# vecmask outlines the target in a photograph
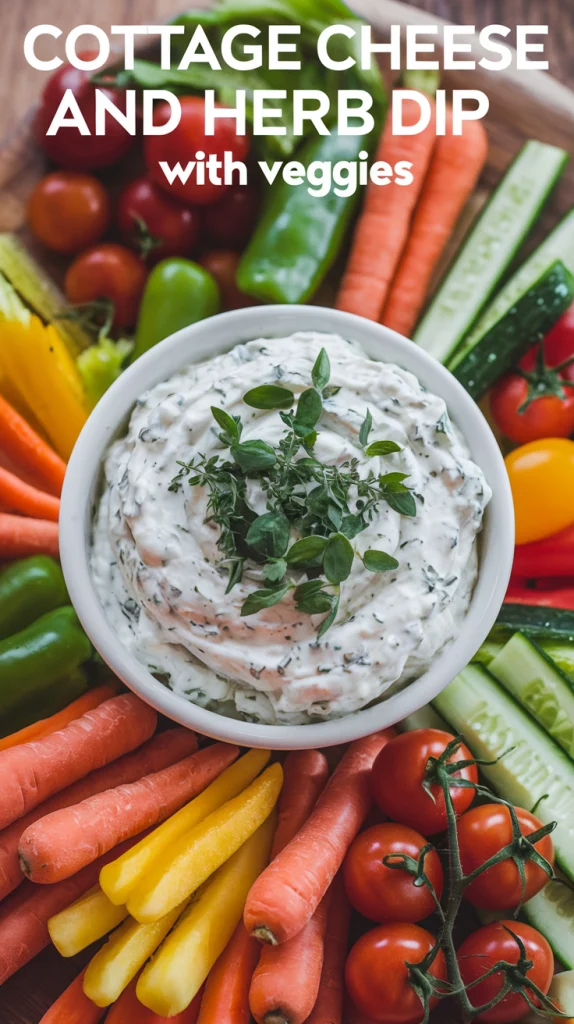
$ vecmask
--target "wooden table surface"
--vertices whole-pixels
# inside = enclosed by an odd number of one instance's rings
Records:
[[[168,19],[187,5],[185,0],[50,0],[0,0],[0,28],[2,35],[2,61],[0,65],[0,138],[10,134],[36,100],[46,78],[46,74],[31,69],[23,58],[22,45],[25,34],[32,27],[43,22],[57,25],[65,32],[78,24],[95,23],[106,29],[112,24],[154,23]],[[409,0],[412,6],[456,22],[475,25],[479,28],[487,24],[549,24],[549,35],[547,46],[550,62],[550,73],[574,89],[574,0]],[[42,1014],[62,989],[79,971],[79,957],[70,964],[63,961],[53,949],[49,949],[0,989],[0,1024],[37,1024]],[[51,39],[49,52],[63,53],[63,48]],[[371,0],[374,11],[387,0]],[[447,1017],[449,1024],[456,1023]]]

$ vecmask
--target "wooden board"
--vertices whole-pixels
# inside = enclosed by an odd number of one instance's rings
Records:
[[[481,182],[482,192],[492,188],[525,139],[533,137],[565,148],[574,154],[574,93],[543,72],[487,74],[479,69],[475,72],[448,72],[443,75],[444,88],[482,88],[490,98],[490,110],[486,122],[491,144],[488,164]],[[36,1024],[50,1004],[88,960],[86,954],[65,962],[50,948],[0,988],[0,1024]],[[26,200],[32,186],[45,171],[45,161],[34,143],[32,132],[33,110],[0,145],[0,230],[24,230]],[[437,24],[438,17],[394,0],[353,0],[352,6],[366,18],[371,20],[383,37],[391,24]],[[533,246],[574,202],[574,161],[553,196],[529,244]],[[154,10],[161,8],[166,17],[182,6],[167,0],[154,0]],[[456,1024],[450,1004],[445,1015],[435,1011],[432,1024]],[[151,19],[151,7],[145,12],[138,7],[125,21]],[[508,20],[510,8],[514,22],[519,5],[507,1],[503,6]],[[458,20],[472,22],[472,14],[465,1]],[[421,5],[438,9],[444,6],[439,0],[424,0]],[[45,266],[53,268],[55,263],[43,253]],[[85,11],[85,18],[74,17],[74,25],[80,20],[90,20]],[[195,6],[205,6],[208,0],[198,0]],[[66,21],[71,20],[66,0]],[[543,20],[541,4],[538,21]],[[500,11],[498,21],[505,20]]]

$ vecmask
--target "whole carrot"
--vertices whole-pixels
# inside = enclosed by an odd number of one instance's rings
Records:
[[[144,774],[161,770],[193,752],[197,747],[196,735],[181,726],[155,736],[138,749],[93,772],[65,790],[56,794],[28,814],[0,832],[0,900],[12,892],[24,879],[19,863],[18,848],[21,835],[32,823],[56,810],[74,805],[91,796],[116,786],[136,781]]]
[[[488,137],[481,121],[465,121],[463,136],[452,135],[452,109],[447,114],[446,134],[437,138],[430,166],[413,220],[411,231],[381,316],[381,323],[407,337],[411,336],[426,298],[433,273],[466,203],[473,191],[486,161],[488,150]]]
[[[68,725],[64,729],[38,740],[0,752],[0,791],[2,795],[0,806],[0,828],[4,828],[37,806],[48,797],[97,769],[139,746],[154,733],[157,722],[157,713],[132,693],[112,698]]]
[[[201,1003],[202,990],[200,990],[190,1005],[182,1012],[169,1018],[159,1016],[139,1002],[136,995],[136,989],[138,978],[135,978],[123,992],[119,999],[111,1006],[105,1024],[169,1024],[192,1024],[197,1024],[199,1011]],[[226,1024],[225,1019],[220,1019],[219,1024]],[[106,1011],[102,1010],[102,1014]]]
[[[53,883],[69,877],[110,849],[146,828],[158,825],[204,789],[234,761],[240,752],[238,747],[217,742],[160,771],[146,775],[137,781],[104,791],[70,807],[54,811],[28,827],[21,837],[19,847],[20,864],[24,874],[36,883]]]
[[[316,750],[291,751],[284,761],[284,782],[278,805],[278,821],[271,853],[271,861],[292,840],[309,816],[327,782],[328,774],[328,764],[325,755]]]
[[[258,1024],[304,1024],[316,1002],[321,977],[324,953],[324,941],[330,893],[327,893],[312,916],[299,933],[278,947],[266,946],[262,950],[259,964],[253,976],[249,996],[250,1011]]]
[[[105,1008],[98,1007],[83,993],[83,979],[85,971],[83,971],[68,987],[60,996],[41,1019],[40,1024],[97,1024],[105,1016]]]
[[[385,186],[369,183],[363,209],[358,220],[348,262],[337,298],[336,305],[338,309],[357,314],[369,319],[378,321],[409,233],[412,216],[422,188],[435,143],[434,111],[428,127],[417,135],[393,137],[391,119],[388,119],[379,144],[376,159],[388,163],[392,168],[397,162],[406,161],[412,164],[413,182],[407,185],[400,185],[393,181]],[[420,110],[415,100],[407,100],[403,107],[405,125],[413,125],[419,120]]]
[[[40,476],[55,494],[60,495],[67,465],[53,450],[29,425],[26,420],[0,395],[0,435],[3,447],[13,459],[16,465],[20,463]]]
[[[134,838],[91,864],[70,878],[51,886],[40,886],[27,882],[2,905],[0,916],[0,985],[4,983],[9,977],[32,959],[49,944],[48,920],[86,892],[97,883],[100,869],[112,859],[129,849],[138,839]]]
[[[100,704],[116,695],[117,690],[109,684],[104,684],[89,691],[49,718],[42,719],[0,740],[0,751],[37,739],[56,731]]]
[[[58,527],[57,523],[44,519],[31,518],[0,512],[0,559],[10,559],[27,557],[36,554],[45,554],[55,557],[59,555]]]
[[[248,895],[244,915],[247,931],[267,943],[280,944],[298,934],[313,915],[336,874],[350,845],[368,812],[370,804],[370,771],[376,756],[393,734],[391,729],[352,743],[336,769],[307,821],[295,837],[258,878]]]
[[[340,872],[333,883],[325,937],[323,965],[318,995],[315,1005],[306,1024],[342,1024],[345,992],[344,979],[344,970],[348,952],[350,916],[351,913]]]
[[[60,503],[59,499],[22,481],[18,476],[1,467],[0,468],[0,500],[5,508],[31,517],[58,522]]]
[[[216,962],[209,975],[207,980],[199,1014],[196,1024],[250,1024],[249,991],[252,976],[260,955],[260,944],[247,933],[241,920],[226,948]]]

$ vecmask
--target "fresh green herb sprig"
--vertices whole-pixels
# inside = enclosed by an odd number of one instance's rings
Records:
[[[302,392],[296,402],[292,390],[276,385],[260,385],[244,395],[245,405],[260,410],[277,410],[287,429],[275,447],[260,439],[242,441],[242,419],[214,406],[211,411],[219,429],[218,438],[229,451],[229,460],[217,455],[179,463],[180,469],[170,484],[170,490],[179,491],[185,479],[208,490],[207,519],[220,527],[219,547],[228,566],[228,593],[242,578],[247,558],[261,564],[267,585],[249,595],[240,612],[246,617],[279,603],[292,590],[297,610],[305,614],[326,614],[318,629],[319,638],[330,628],[338,614],[341,584],[350,576],[356,556],[351,540],[368,527],[383,501],[401,515],[416,516],[416,501],[404,482],[408,475],[398,472],[360,476],[358,459],[349,460],[340,467],[325,465],[313,454],[325,401],[337,394],[339,387],[329,386],[331,370],[327,352],[322,348],[312,370],[312,386]],[[397,443],[383,439],[368,443],[372,427],[372,415],[368,409],[359,432],[359,444],[368,458],[401,452]],[[367,550],[362,556],[363,565],[369,572],[385,572],[399,568],[397,559],[380,550]],[[267,511],[258,516],[246,503],[247,479],[257,479],[265,494]],[[307,580],[297,583],[288,575],[290,571],[306,572]],[[301,536],[290,544],[292,529]]]

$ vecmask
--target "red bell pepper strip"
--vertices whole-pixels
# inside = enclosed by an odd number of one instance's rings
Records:
[[[574,524],[559,532],[540,541],[516,546],[512,573],[513,577],[528,578],[574,576]]]
[[[574,588],[560,588],[553,590],[536,590],[524,587],[511,583],[505,597],[505,603],[535,605],[544,607],[574,610]]]

